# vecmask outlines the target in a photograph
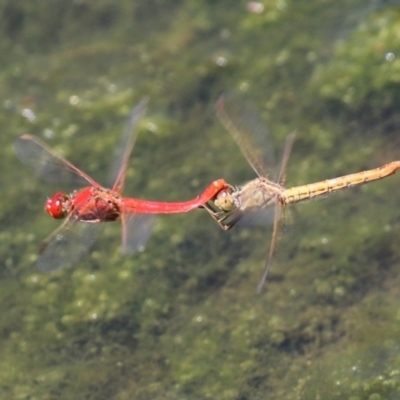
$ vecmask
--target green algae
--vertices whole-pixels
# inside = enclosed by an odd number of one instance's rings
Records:
[[[399,382],[398,219],[397,177],[296,207],[291,225],[289,215],[265,292],[258,296],[254,293],[268,245],[268,227],[239,227],[225,234],[201,210],[182,216],[162,216],[145,251],[129,259],[119,257],[120,224],[107,225],[92,252],[73,267],[50,275],[41,275],[33,269],[39,243],[58,223],[47,219],[42,210],[44,198],[60,188],[42,184],[21,166],[11,151],[12,139],[27,131],[40,136],[77,165],[104,184],[126,112],[145,95],[152,99],[130,162],[126,191],[131,196],[162,200],[184,200],[195,196],[213,180],[222,177],[235,185],[254,176],[234,143],[213,116],[212,104],[221,92],[232,88],[246,93],[270,127],[273,140],[282,145],[286,134],[296,128],[299,132],[288,170],[288,185],[296,185],[372,168],[398,158],[396,106],[397,58],[385,60],[389,51],[397,56],[398,12],[394,7],[365,14],[362,2],[325,2],[321,5],[277,1],[266,3],[262,14],[246,12],[247,3],[187,1],[122,2],[118,6],[104,1],[92,3],[78,2],[54,12],[50,2],[24,6],[11,3],[2,6],[2,47],[10,56],[2,60],[0,87],[5,100],[0,115],[2,181],[0,251],[2,263],[0,287],[1,321],[0,395],[5,398],[26,399],[319,399],[395,399],[400,391]],[[354,24],[335,27],[334,21],[353,12]],[[24,117],[23,109],[33,110],[35,120]]]

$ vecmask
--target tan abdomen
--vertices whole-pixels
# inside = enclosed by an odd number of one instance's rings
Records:
[[[280,196],[280,202],[284,205],[292,204],[302,201],[311,199],[354,186],[359,185],[376,180],[382,179],[395,173],[400,167],[400,161],[395,161],[378,168],[344,176],[315,183],[290,188],[283,191]]]

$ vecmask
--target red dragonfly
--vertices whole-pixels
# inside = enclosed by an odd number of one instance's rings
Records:
[[[56,154],[41,140],[31,135],[23,135],[14,142],[14,150],[19,159],[38,176],[51,183],[65,182],[71,184],[84,185],[88,186],[69,195],[63,192],[57,192],[46,201],[45,209],[50,216],[57,219],[66,219],[62,225],[48,236],[41,245],[37,262],[38,269],[43,272],[52,272],[74,263],[86,252],[95,241],[103,225],[98,223],[121,220],[122,224],[122,253],[127,254],[131,253],[143,246],[150,237],[153,223],[153,214],[183,213],[201,207],[217,195],[220,191],[230,186],[222,179],[215,181],[205,189],[202,194],[194,199],[184,202],[155,202],[133,198],[126,198],[122,197],[126,174],[128,160],[137,136],[137,126],[146,109],[147,101],[143,99],[132,111],[128,118],[117,153],[116,161],[112,169],[114,183],[111,189],[107,189],[99,184],[89,176],[62,157]]]

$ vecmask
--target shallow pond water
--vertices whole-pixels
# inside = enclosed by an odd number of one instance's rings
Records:
[[[59,224],[43,212],[43,203],[54,191],[74,189],[42,183],[21,165],[11,150],[14,139],[24,132],[34,133],[98,181],[105,182],[126,113],[144,96],[151,98],[130,163],[125,194],[155,200],[180,201],[195,197],[212,181],[221,177],[235,185],[255,177],[233,140],[215,118],[213,107],[220,93],[233,89],[256,108],[269,129],[270,139],[278,155],[287,134],[297,128],[298,134],[288,170],[287,187],[373,168],[400,158],[399,120],[400,66],[400,11],[395,2],[336,1],[308,2],[278,0],[261,2],[157,1],[130,1],[6,3],[0,6],[1,53],[0,88],[2,95],[0,163],[2,169],[0,303],[0,397],[18,399],[295,399],[394,400],[400,396],[399,209],[398,176],[295,207],[288,214],[266,289],[258,296],[255,290],[268,248],[271,226],[244,226],[225,233],[200,209],[186,215],[160,216],[154,234],[143,252],[129,259],[119,256],[120,224],[109,224],[91,251],[74,266],[50,275],[39,274],[34,263],[40,241]]]

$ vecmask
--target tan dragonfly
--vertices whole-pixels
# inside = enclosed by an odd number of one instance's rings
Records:
[[[212,216],[225,231],[230,229],[247,214],[254,214],[259,217],[260,211],[268,209],[274,211],[272,237],[263,275],[257,287],[257,292],[260,292],[266,280],[272,261],[284,206],[327,195],[345,189],[385,178],[395,173],[400,167],[400,161],[394,161],[378,168],[318,182],[285,189],[285,171],[295,137],[295,133],[288,135],[278,175],[274,181],[269,179],[261,157],[256,152],[262,151],[261,146],[252,146],[249,129],[255,130],[252,135],[259,138],[266,133],[264,128],[258,123],[254,123],[254,115],[249,115],[248,109],[245,113],[236,105],[221,96],[216,106],[217,116],[225,127],[231,134],[239,146],[242,152],[259,177],[240,187],[221,190],[214,199],[204,206]]]

